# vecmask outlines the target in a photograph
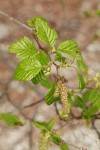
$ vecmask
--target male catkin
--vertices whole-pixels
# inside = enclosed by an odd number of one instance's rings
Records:
[[[39,141],[39,150],[48,150],[48,141],[50,136],[49,132],[41,131]]]
[[[60,79],[57,83],[56,89],[54,93],[54,97],[59,97],[60,93],[60,89],[62,85],[62,81]]]
[[[57,83],[56,89],[54,95],[54,97],[59,97],[60,96],[61,97],[62,109],[60,110],[60,114],[63,118],[67,119],[69,115],[71,107],[71,106],[67,98],[68,93],[67,90],[66,84],[61,81],[63,80],[59,80]]]
[[[60,93],[62,105],[62,116],[63,114],[66,119],[69,115],[71,106],[67,98],[68,95],[66,86],[65,82],[64,84],[63,82],[60,90]]]

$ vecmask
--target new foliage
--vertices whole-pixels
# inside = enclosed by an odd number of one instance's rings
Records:
[[[100,73],[96,74],[92,79],[87,78],[88,74],[88,68],[84,61],[79,47],[77,42],[73,40],[67,40],[63,41],[57,45],[57,41],[58,35],[56,31],[52,29],[48,22],[43,18],[39,17],[35,17],[27,21],[27,25],[33,29],[33,35],[38,45],[38,49],[32,40],[27,37],[24,37],[18,40],[11,44],[9,48],[9,52],[15,53],[17,57],[21,59],[21,61],[18,65],[15,71],[14,76],[15,80],[26,81],[32,81],[33,85],[40,84],[49,89],[49,91],[44,99],[47,105],[50,105],[54,103],[61,103],[62,107],[58,112],[59,117],[63,120],[66,121],[70,115],[71,109],[73,105],[81,108],[82,112],[82,118],[86,119],[89,124],[92,116],[97,114],[100,110]],[[41,150],[47,149],[50,142],[47,141],[51,141],[58,145],[61,150],[69,150],[68,145],[57,135],[52,132],[52,129],[55,122],[53,119],[49,122],[41,122],[33,121],[32,124],[37,127],[41,129],[42,134],[44,137],[41,136],[41,141],[44,146],[43,148],[38,148]],[[73,71],[77,72],[77,80],[79,87],[72,90],[67,87],[67,79],[63,76],[59,76],[59,69],[63,68],[69,68],[73,68]],[[6,113],[2,113],[0,116],[0,120],[2,120],[8,125],[24,125],[24,123],[20,121],[20,119],[14,115]],[[92,81],[95,83],[94,89],[86,89],[91,80]],[[57,71],[55,76],[52,70],[52,66],[55,66]],[[44,42],[47,48],[42,47],[39,41]],[[61,83],[60,88],[63,90],[59,90],[58,83]],[[87,109],[86,103],[88,102],[90,104]],[[53,57],[51,56],[53,52]]]

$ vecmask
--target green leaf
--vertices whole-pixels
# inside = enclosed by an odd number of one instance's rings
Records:
[[[51,140],[56,144],[59,145],[62,143],[62,140],[60,139],[61,138],[56,135],[52,133],[50,135]]]
[[[83,102],[85,103],[89,101],[89,98],[92,91],[93,90],[89,89],[87,91],[86,90],[84,94],[83,92]]]
[[[0,116],[0,120],[3,120],[7,125],[12,126],[20,125],[20,126],[24,125],[23,122],[21,122],[19,118],[15,115],[8,113],[1,113]]]
[[[78,74],[79,86],[82,90],[85,88],[85,82],[83,77],[78,71]]]
[[[91,17],[92,15],[92,13],[88,11],[84,11],[83,13],[85,17]]]
[[[55,122],[53,118],[52,121],[51,119],[48,123],[44,122],[34,121],[31,123],[36,126],[38,128],[42,129],[43,130],[50,131],[52,128]]]
[[[91,117],[89,116],[85,113],[86,114],[83,114],[82,118],[86,120],[88,126],[92,125],[91,124]]]
[[[87,72],[88,68],[83,59],[82,55],[80,51],[78,51],[78,53],[76,55],[76,59],[78,68],[83,72]]]
[[[69,150],[68,144],[62,144],[60,147],[61,150]]]
[[[14,42],[14,43],[10,45],[9,50],[11,53],[16,53],[17,57],[24,59],[32,56],[36,53],[36,49],[33,42],[29,39],[29,38],[26,37],[22,38]]]
[[[68,103],[69,101],[71,108],[73,105],[73,101],[71,96],[72,95],[68,93],[67,97]]]
[[[91,116],[96,114],[96,113],[100,111],[100,101],[95,102],[89,109],[88,107],[88,110],[84,113],[88,116]]]
[[[39,61],[35,59],[30,58],[26,58],[28,59],[25,59],[18,65],[16,70],[14,74],[14,78],[17,80],[23,80],[27,81],[32,79],[41,71],[42,67]]]
[[[28,19],[26,23],[29,27],[34,28],[36,27],[34,26],[36,18],[34,17],[29,20]]]
[[[40,20],[39,19],[46,21],[47,20],[42,17],[34,17],[32,18],[26,22],[27,25],[32,28],[35,28],[35,24],[36,20]]]
[[[45,78],[44,71],[42,69],[32,80],[33,84],[35,84],[35,85],[39,83],[39,82]]]
[[[75,57],[76,53],[79,49],[77,42],[76,42],[72,40],[68,40],[63,42],[59,45],[59,46],[57,50],[58,52],[62,52],[67,54],[71,56],[71,57]]]
[[[41,65],[49,65],[47,64],[51,61],[50,60],[45,52],[40,51],[37,55],[36,58],[40,61]]]
[[[48,93],[47,94],[45,98],[45,101],[47,105],[50,105],[58,100],[59,100],[59,98],[55,98],[54,95],[55,89],[55,85],[52,85],[52,87]]]
[[[36,34],[38,38],[44,42],[48,45],[52,47],[55,45],[56,40],[58,36],[55,30],[50,27],[48,23],[48,22],[41,18],[36,18],[35,23]]]
[[[97,113],[100,109],[100,107],[98,110],[98,106],[93,106],[89,108],[88,111],[86,111],[87,116],[91,116]]]
[[[100,99],[100,93],[99,89],[91,89],[87,90],[83,95],[83,98],[84,102],[90,101],[91,102],[99,101]]]
[[[58,61],[64,63],[66,62],[66,58],[61,55],[61,53],[57,53],[54,59],[56,61]]]
[[[50,79],[48,79],[45,75],[44,71],[42,70],[32,79],[32,83],[36,85],[37,84],[39,83],[46,88],[50,89],[52,86],[52,81],[51,83]]]
[[[86,110],[85,106],[82,99],[78,96],[74,96],[75,102],[77,105],[77,107],[78,105],[81,109]]]
[[[41,85],[45,87],[46,88],[50,89],[52,86],[52,82],[47,78],[44,79],[40,81]]]
[[[96,15],[100,16],[100,9],[97,9],[96,11]]]
[[[90,93],[89,97],[89,101],[94,102],[99,101],[100,99],[100,93],[99,89],[93,89]]]
[[[51,120],[50,120],[47,126],[48,130],[51,130],[55,123],[55,120],[53,119]]]
[[[36,127],[41,129],[44,130],[48,131],[47,125],[48,124],[44,122],[34,121],[31,123],[36,126]]]

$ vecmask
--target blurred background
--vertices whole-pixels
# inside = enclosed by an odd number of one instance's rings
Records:
[[[58,42],[68,39],[72,39],[77,41],[82,50],[83,56],[86,62],[89,67],[89,73],[92,77],[96,72],[100,72],[100,14],[96,14],[96,10],[100,9],[100,0],[0,0],[0,11],[2,11],[16,19],[24,23],[29,19],[36,16],[41,16],[47,19],[54,28],[55,28],[59,35],[59,39]],[[26,36],[33,38],[29,31],[25,29],[19,25],[13,22],[6,17],[0,14],[0,112],[8,112],[16,114],[20,116],[23,120],[28,117],[36,120],[43,121],[47,121],[54,117],[57,114],[53,105],[48,107],[44,102],[39,103],[38,105],[25,108],[25,106],[30,104],[41,99],[47,93],[46,89],[39,85],[34,86],[29,82],[21,82],[13,80],[13,74],[19,60],[14,55],[10,54],[7,50],[10,44],[21,37]],[[85,121],[81,119],[77,120],[76,119],[72,120],[68,123],[65,124],[58,119],[55,128],[57,129],[64,125],[62,129],[62,137],[70,146],[70,150],[100,150],[100,120],[95,120],[95,129],[87,128]],[[9,127],[2,122],[0,122],[0,150],[37,150],[38,144],[38,140],[39,130],[32,126],[30,120],[27,120],[25,126],[21,127]],[[74,88],[75,84],[75,80],[73,70],[69,70],[67,74],[69,81],[69,86]],[[58,146],[52,146],[49,150],[59,150]],[[80,111],[73,108],[74,113],[77,117]],[[85,149],[80,149],[83,147]]]

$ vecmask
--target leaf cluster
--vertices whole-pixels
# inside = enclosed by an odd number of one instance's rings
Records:
[[[82,54],[77,42],[73,40],[67,40],[63,41],[60,43],[57,42],[58,35],[56,31],[49,25],[48,21],[41,17],[35,17],[27,21],[27,25],[33,29],[32,35],[33,35],[37,43],[37,45],[30,39],[28,37],[24,37],[18,40],[11,44],[9,48],[9,52],[14,53],[15,53],[17,57],[21,59],[21,61],[18,65],[15,71],[14,76],[15,79],[21,81],[32,81],[33,85],[40,84],[49,89],[49,90],[45,97],[45,101],[47,105],[51,105],[51,104],[59,102],[60,103],[60,97],[55,97],[54,95],[56,88],[57,82],[59,79],[63,81],[62,82],[66,84],[67,79],[59,74],[59,69],[65,68],[66,70],[69,68],[73,68],[73,71],[76,71],[77,75],[77,79],[79,87],[78,88],[73,90],[66,87],[67,93],[67,97],[66,101],[69,101],[70,104],[81,108],[82,110],[82,118],[86,119],[89,124],[91,120],[91,117],[97,114],[100,110],[100,75],[97,74],[97,75],[91,80],[95,82],[95,88],[93,89],[88,89],[86,88],[90,81],[88,77],[88,68],[84,61]],[[44,122],[40,123],[42,122],[33,121],[32,124],[44,131],[50,133],[50,138],[55,144],[59,145],[60,149],[63,150],[67,150],[69,149],[67,144],[62,141],[60,137],[56,135],[52,132],[52,128],[54,124],[54,120],[51,120],[51,121],[47,123]],[[1,114],[0,115],[0,120],[3,120],[8,125],[14,126],[17,125],[24,125],[17,116],[9,114],[10,113],[3,113]],[[52,71],[52,66],[55,66],[57,71],[55,77]],[[43,47],[42,44],[45,45],[46,48]],[[53,53],[53,58],[52,56]],[[51,79],[54,78],[53,80]],[[88,102],[88,107],[87,105]]]

